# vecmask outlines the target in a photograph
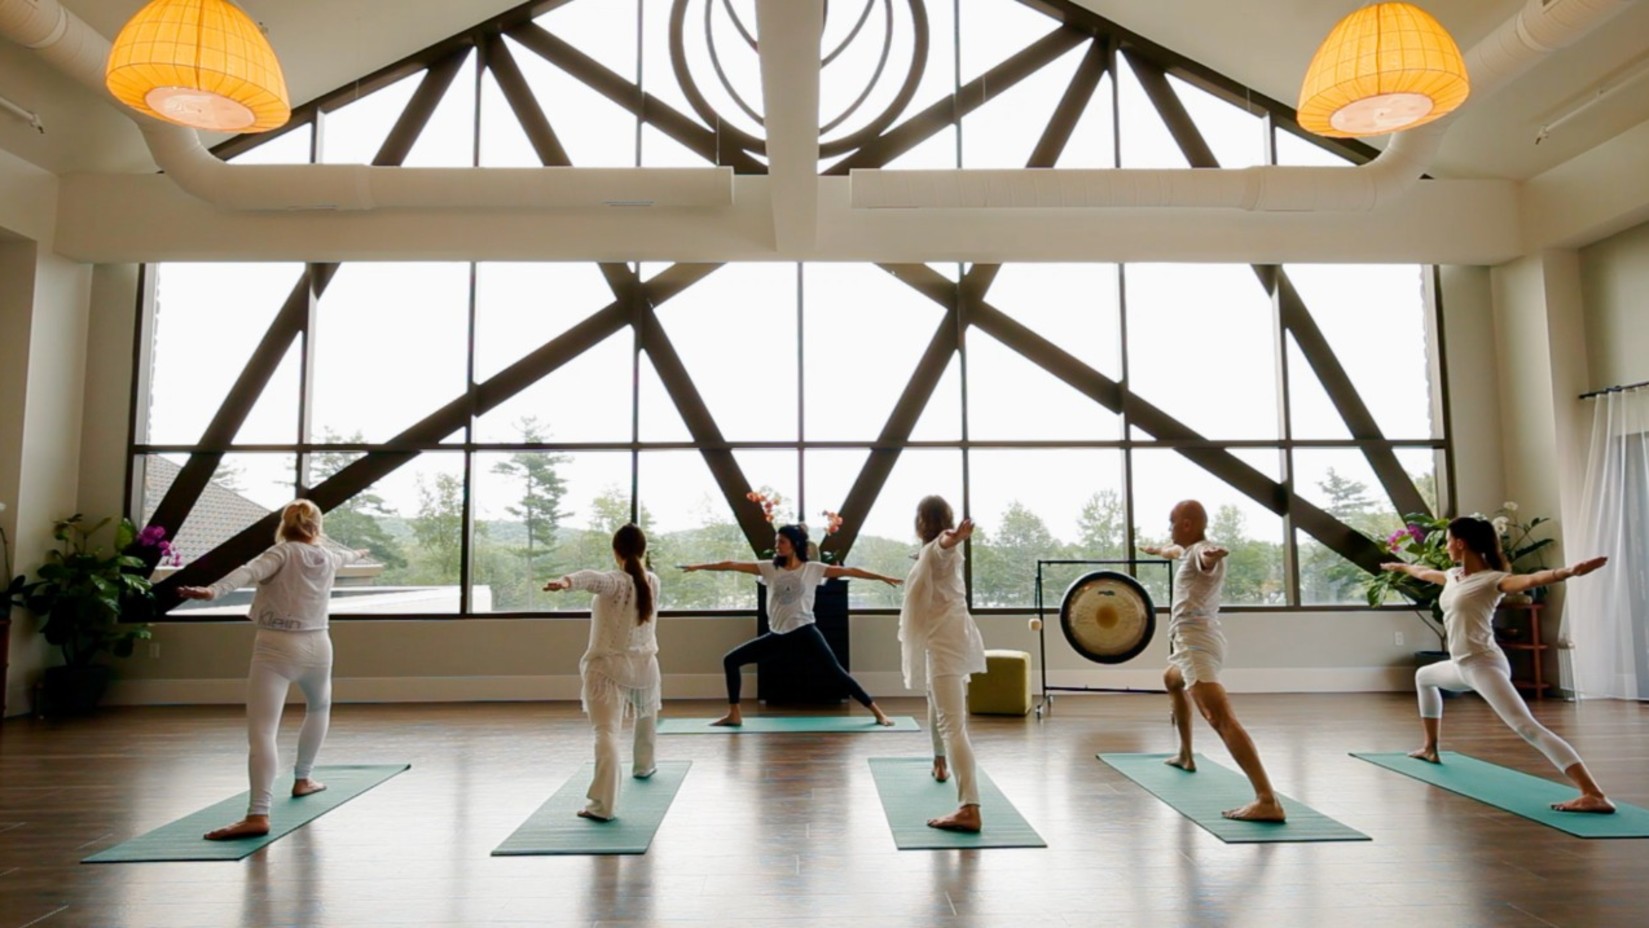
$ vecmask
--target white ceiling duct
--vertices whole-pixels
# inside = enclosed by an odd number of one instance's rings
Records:
[[[230,165],[206,150],[195,131],[142,116],[120,106],[139,125],[157,165],[186,192],[221,207],[254,210],[496,207],[529,209],[613,206],[637,207],[725,207],[733,204],[732,168],[417,168],[356,165]],[[0,35],[37,52],[46,61],[116,104],[105,89],[104,72],[111,42],[55,0],[0,0]]]
[[[1238,169],[1168,169],[852,170],[851,205],[855,208],[987,208],[1152,207],[1227,208],[1269,211],[1367,211],[1413,188],[1437,154],[1450,117],[1397,135],[1378,158],[1358,167],[1253,167]],[[1571,43],[1638,0],[1528,0],[1524,7],[1465,54],[1474,99],[1491,95],[1556,49]]]

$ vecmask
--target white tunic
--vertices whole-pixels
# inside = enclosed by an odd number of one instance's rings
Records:
[[[817,587],[826,581],[827,565],[816,561],[803,562],[798,568],[791,570],[779,567],[769,561],[757,562],[759,581],[768,586],[767,607],[769,627],[772,633],[782,635],[815,622],[813,611]]]
[[[313,543],[288,541],[278,543],[252,561],[230,573],[209,588],[215,599],[253,582],[258,585],[247,617],[261,628],[285,631],[314,631],[327,629],[330,594],[337,569],[359,559],[355,551],[330,549]]]
[[[1454,567],[1446,572],[1447,579],[1439,599],[1443,611],[1447,646],[1451,659],[1458,662],[1474,656],[1503,653],[1495,640],[1492,625],[1494,612],[1502,596],[1497,584],[1510,574],[1501,571],[1485,570],[1467,575],[1462,567]]]
[[[649,571],[646,575],[655,608],[655,616],[647,622],[638,622],[634,580],[624,570],[605,571],[583,570],[566,576],[573,589],[594,593],[588,648],[579,662],[583,683],[581,697],[586,712],[593,700],[618,699],[635,710],[638,716],[656,715],[661,705],[661,675],[657,660],[656,613],[659,591],[659,579]]]
[[[968,611],[963,573],[964,558],[959,545],[946,549],[936,539],[923,547],[906,579],[899,629],[905,687],[912,689],[924,689],[929,678],[953,675],[965,676],[986,671],[983,641],[974,619]]]
[[[1185,548],[1175,575],[1169,629],[1172,634],[1188,624],[1218,631],[1219,599],[1225,572],[1225,559],[1219,559],[1211,570],[1203,570],[1201,556],[1204,551],[1215,546],[1203,539]]]

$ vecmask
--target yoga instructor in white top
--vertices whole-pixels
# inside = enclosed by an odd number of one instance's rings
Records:
[[[736,727],[742,724],[740,700],[741,668],[783,648],[803,651],[837,676],[846,691],[857,701],[871,711],[880,725],[891,726],[893,722],[840,664],[814,622],[813,607],[817,587],[829,579],[844,577],[878,580],[896,586],[902,581],[856,568],[828,565],[808,560],[808,537],[804,526],[786,525],[777,530],[774,559],[770,562],[738,562],[730,561],[682,566],[683,571],[732,571],[756,575],[770,590],[767,603],[770,631],[731,650],[723,659],[730,708],[727,715],[711,724]]]
[[[1405,563],[1385,563],[1381,568],[1444,586],[1440,598],[1450,659],[1420,669],[1415,675],[1424,736],[1424,745],[1409,756],[1437,764],[1442,710],[1441,689],[1478,692],[1502,720],[1526,741],[1538,749],[1582,791],[1580,797],[1551,805],[1556,811],[1612,814],[1615,809],[1572,746],[1536,721],[1510,680],[1510,664],[1493,636],[1492,617],[1503,594],[1517,593],[1592,573],[1608,561],[1599,556],[1568,567],[1527,574],[1511,574],[1493,524],[1482,519],[1463,517],[1452,520],[1447,526],[1447,553],[1456,566],[1445,572]]]
[[[915,519],[916,533],[924,544],[906,580],[899,627],[905,688],[927,690],[929,727],[934,749],[933,778],[942,782],[955,770],[959,805],[955,813],[928,821],[929,827],[966,832],[980,832],[982,825],[975,759],[967,728],[966,692],[970,675],[987,671],[982,637],[967,607],[961,544],[971,536],[975,525],[967,519],[956,525],[952,508],[941,496],[928,496],[919,501]]]
[[[257,584],[248,618],[257,625],[248,684],[247,709],[249,748],[250,801],[245,819],[204,835],[209,841],[262,836],[270,831],[269,816],[278,761],[277,733],[288,689],[295,682],[306,697],[306,715],[300,732],[292,795],[299,797],[322,791],[326,786],[310,776],[329,726],[333,651],[328,629],[328,606],[337,569],[367,555],[368,551],[337,551],[321,546],[322,512],[312,501],[296,500],[283,509],[274,547],[209,587],[180,587],[177,593],[185,599],[212,600],[248,584]]]
[[[603,823],[616,818],[620,781],[619,738],[626,714],[634,714],[633,776],[638,779],[650,778],[656,770],[654,751],[657,715],[661,707],[661,676],[657,658],[656,619],[659,579],[644,567],[647,539],[640,527],[626,523],[613,536],[613,555],[619,569],[603,571],[581,570],[545,584],[544,591],[580,590],[594,594],[589,642],[580,664],[582,683],[581,701],[595,731],[595,774],[587,794],[588,804],[577,815]]]

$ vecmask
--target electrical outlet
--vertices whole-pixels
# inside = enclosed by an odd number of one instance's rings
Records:
[[[1403,646],[1405,642],[1405,637],[1403,632],[1399,631],[1394,634],[1394,646]]]
[[[149,647],[149,657],[152,659],[157,659],[160,655],[160,644],[157,642],[150,642]]]

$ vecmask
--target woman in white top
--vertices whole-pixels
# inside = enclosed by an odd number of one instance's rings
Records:
[[[267,835],[278,758],[277,733],[288,689],[295,682],[306,697],[306,715],[300,732],[292,795],[299,798],[326,789],[310,775],[329,726],[333,651],[328,629],[328,605],[337,569],[366,555],[366,551],[337,551],[321,546],[322,513],[310,500],[295,500],[283,509],[274,547],[209,587],[182,587],[177,591],[185,599],[212,600],[249,584],[257,584],[248,617],[257,626],[248,684],[248,716],[250,797],[247,815],[240,822],[206,833],[205,839],[220,840]]]
[[[902,581],[856,568],[821,564],[808,559],[808,537],[804,526],[786,525],[777,530],[774,559],[770,562],[721,562],[682,566],[683,571],[733,571],[756,575],[770,590],[767,603],[770,631],[733,649],[724,656],[724,670],[730,706],[728,714],[712,724],[723,726],[741,726],[740,694],[742,666],[758,661],[782,648],[800,649],[838,676],[846,692],[872,712],[879,724],[890,727],[893,722],[840,664],[816,625],[813,610],[816,588],[830,578],[846,577],[879,580],[895,586]]]
[[[602,823],[616,818],[620,779],[619,739],[626,714],[634,714],[633,777],[644,780],[655,773],[654,748],[657,716],[661,706],[661,675],[657,660],[656,617],[658,578],[644,568],[647,539],[640,527],[627,523],[613,535],[613,553],[619,569],[603,571],[583,570],[546,583],[544,591],[579,590],[594,593],[589,643],[581,661],[582,703],[595,731],[595,776],[587,793],[588,805],[576,814]]]
[[[904,681],[908,689],[926,688],[929,726],[934,748],[933,777],[943,783],[949,776],[947,757],[955,769],[960,807],[952,814],[927,821],[930,827],[977,833],[982,826],[975,760],[966,725],[966,692],[970,674],[986,672],[983,639],[967,607],[960,543],[970,538],[975,525],[965,518],[957,527],[951,506],[940,496],[927,496],[918,503],[915,521],[916,533],[924,544],[906,580],[899,627]]]
[[[1507,725],[1539,750],[1581,790],[1581,797],[1551,806],[1558,811],[1609,813],[1616,811],[1571,745],[1538,723],[1511,682],[1509,662],[1495,640],[1491,621],[1502,594],[1522,592],[1592,572],[1605,565],[1607,558],[1593,558],[1569,567],[1523,575],[1511,574],[1493,524],[1481,519],[1465,517],[1452,520],[1447,528],[1447,553],[1457,566],[1445,572],[1403,563],[1383,563],[1382,568],[1444,586],[1440,598],[1450,659],[1419,669],[1416,679],[1424,736],[1423,746],[1409,755],[1433,763],[1439,763],[1438,747],[1442,709],[1441,689],[1478,692]]]

